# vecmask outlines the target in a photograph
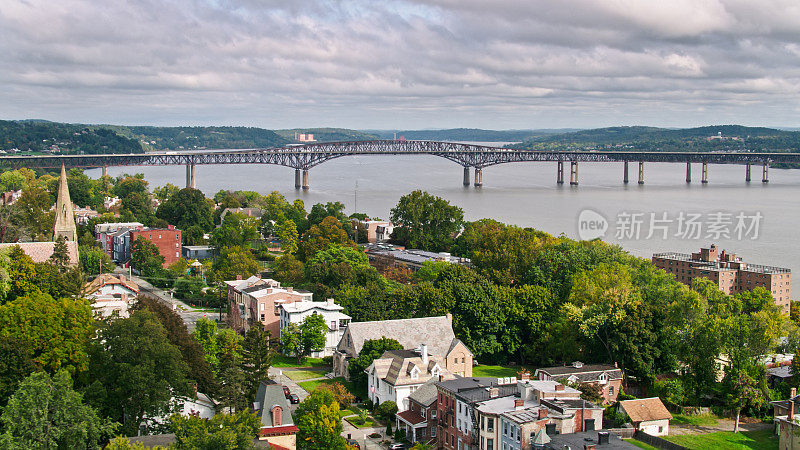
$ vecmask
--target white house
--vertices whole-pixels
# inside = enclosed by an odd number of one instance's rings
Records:
[[[187,417],[194,415],[201,419],[210,419],[216,414],[217,406],[217,402],[205,394],[198,392],[193,398],[185,397],[174,397],[169,401],[177,407],[176,413],[182,416]],[[147,429],[157,425],[169,424],[169,416],[168,416],[145,417],[143,422],[140,426],[140,434],[143,434]]]
[[[653,436],[659,436],[668,435],[669,431],[669,420],[673,418],[669,412],[657,396],[652,398],[636,399],[620,401],[618,407],[620,412],[624,412],[630,418],[634,428]]]
[[[431,379],[440,381],[452,379],[456,377],[445,368],[445,363],[438,358],[429,354],[427,345],[423,344],[416,349],[410,350],[394,350],[385,352],[380,358],[375,359],[365,371],[367,374],[369,399],[376,404],[391,401],[395,402],[400,413],[409,409],[409,396]]]
[[[286,328],[292,323],[300,325],[306,317],[316,313],[322,316],[328,326],[324,350],[318,352],[313,352],[311,356],[316,357],[332,356],[348,325],[350,323],[351,317],[343,313],[343,307],[334,303],[333,299],[329,299],[325,302],[301,301],[279,304],[278,306],[280,314],[280,329],[282,334]]]
[[[123,275],[116,276],[108,273],[100,275],[87,285],[86,290],[86,298],[92,301],[93,310],[95,315],[99,317],[108,317],[116,313],[122,318],[129,317],[128,308],[135,300],[139,292],[139,288],[137,284]]]

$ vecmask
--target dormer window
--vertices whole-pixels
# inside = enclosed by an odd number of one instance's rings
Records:
[[[282,408],[277,405],[272,408],[272,426],[281,426],[282,422]]]

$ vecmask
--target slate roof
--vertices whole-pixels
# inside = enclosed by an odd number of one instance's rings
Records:
[[[780,378],[789,378],[793,376],[791,370],[791,366],[778,366],[776,367],[766,369],[768,377],[769,376]]]
[[[397,414],[397,416],[407,423],[414,425],[425,422],[425,418],[423,417],[417,412],[409,409],[410,410],[403,411]]]
[[[54,250],[55,242],[23,242],[19,243],[4,243],[0,244],[0,250],[17,246],[36,263],[46,262],[50,257]],[[79,261],[78,256],[78,246],[77,242],[71,241],[66,241],[67,253],[69,257],[69,266],[77,265]]]
[[[446,316],[431,317],[350,323],[346,332],[350,337],[355,354],[350,354],[351,358],[357,356],[362,348],[365,341],[380,339],[384,337],[395,339],[405,348],[415,348],[424,343],[428,346],[429,353],[438,356],[446,356],[455,338],[450,318]],[[344,352],[347,348],[343,337],[336,349]]]
[[[658,397],[651,397],[653,398],[636,399],[620,401],[619,405],[630,418],[634,422],[656,421],[657,420],[672,419],[672,416]]]
[[[427,382],[421,386],[416,389],[411,395],[410,393],[409,399],[423,406],[428,406],[434,403],[437,399],[438,392],[434,383],[435,379],[432,379]]]
[[[438,363],[440,373],[449,379],[453,377],[444,367],[438,358],[429,355],[427,364],[423,363],[422,358],[418,353],[412,350],[394,350],[385,352],[381,357],[373,361],[377,376],[393,386],[397,386],[411,384],[418,384],[426,382],[434,377],[432,372]],[[418,378],[412,379],[412,372],[415,368],[419,371]]]
[[[582,367],[575,367],[575,365],[550,367],[537,369],[534,377],[537,379],[540,373],[545,373],[554,379],[567,378],[574,376],[578,382],[588,382],[597,381],[600,374],[604,372],[607,374],[609,380],[613,380],[622,379],[622,373],[620,369],[612,365],[600,364],[591,364],[589,365],[582,365]]]
[[[558,434],[549,437],[551,442],[546,445],[545,449],[561,450],[567,447],[574,449],[583,449],[585,444],[597,444],[598,440],[598,431],[589,431],[580,433]],[[609,439],[609,443],[601,446],[597,445],[597,450],[638,450],[638,447],[623,440],[613,433],[610,433]]]
[[[501,385],[497,385],[497,378],[487,377],[462,377],[452,380],[436,382],[435,384],[444,390],[452,393],[458,398],[467,403],[472,404],[492,398],[490,394],[489,388],[498,388],[498,393],[497,398],[517,394],[518,388],[517,383]]]
[[[283,386],[275,384],[269,384],[261,382],[257,391],[255,401],[258,405],[257,417],[259,417],[262,427],[272,427],[271,409],[275,406],[280,406],[282,410],[281,419],[281,426],[293,426],[292,415],[290,411],[288,400],[285,397]]]

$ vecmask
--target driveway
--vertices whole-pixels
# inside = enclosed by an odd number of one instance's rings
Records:
[[[288,387],[291,393],[297,395],[301,402],[310,394],[282,372],[284,370],[281,368],[270,367],[268,372],[269,378],[277,383]],[[299,405],[294,404],[290,404],[290,409],[293,414]]]
[[[190,333],[195,329],[196,323],[200,318],[219,319],[219,314],[200,310],[199,311],[178,299],[174,298],[167,292],[159,288],[155,287],[151,284],[143,279],[136,276],[131,276],[131,279],[139,286],[141,293],[149,295],[158,299],[162,302],[169,306],[181,317]]]

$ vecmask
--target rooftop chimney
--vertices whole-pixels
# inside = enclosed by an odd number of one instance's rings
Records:
[[[575,368],[581,368],[583,367],[583,363],[579,361],[576,361],[572,363],[572,366]]]
[[[789,404],[789,408],[787,417],[789,421],[792,421],[793,420],[794,412],[794,403],[795,403],[793,399],[790,399]]]
[[[333,305],[334,303],[334,299],[330,298],[326,300],[328,305]]]
[[[520,373],[520,380],[523,381],[529,381],[530,379],[530,373],[526,371],[524,371]]]
[[[564,385],[560,383],[556,383],[555,386],[555,390],[558,391],[563,391],[565,390],[565,386]]]
[[[423,342],[420,346],[420,354],[422,361],[423,365],[427,365],[428,363],[428,352],[427,345]]]
[[[514,402],[515,409],[517,409],[518,410],[523,408],[524,406],[525,401],[522,399],[515,399]]]
[[[494,398],[498,397],[499,393],[499,389],[496,387],[492,387],[488,389],[489,395],[490,398]]]
[[[242,280],[242,275],[240,274],[236,276],[236,280]]]
[[[794,398],[797,394],[797,389],[794,387],[792,387],[790,391],[790,398]]]
[[[546,418],[548,414],[548,410],[547,409],[543,407],[538,410],[538,419],[540,420]]]

